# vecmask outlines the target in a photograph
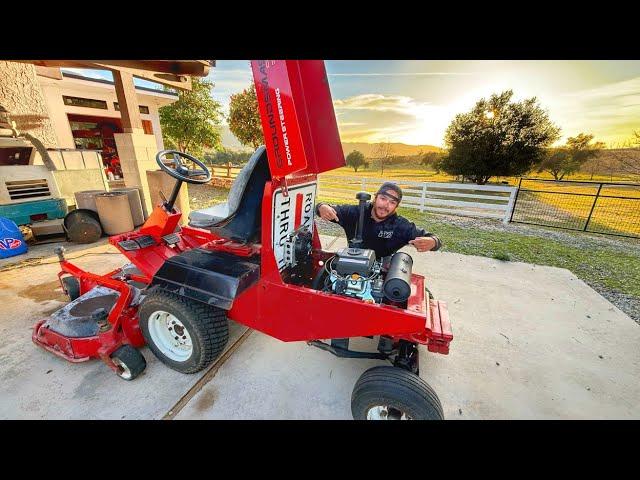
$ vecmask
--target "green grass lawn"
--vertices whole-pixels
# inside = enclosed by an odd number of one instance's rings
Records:
[[[566,268],[591,285],[601,286],[640,298],[640,240],[620,240],[627,244],[636,245],[637,249],[621,249],[603,244],[586,249],[582,246],[574,246],[558,240],[509,232],[489,231],[471,227],[463,227],[449,223],[440,216],[424,214],[410,209],[401,209],[401,214],[418,225],[438,235],[443,242],[443,251],[474,255]]]

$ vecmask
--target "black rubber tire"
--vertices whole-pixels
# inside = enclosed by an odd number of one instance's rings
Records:
[[[65,293],[70,299],[72,301],[76,299],[80,296],[80,284],[79,280],[75,277],[72,276],[62,277],[62,283],[64,287]]]
[[[142,302],[139,312],[140,327],[147,344],[157,358],[163,363],[174,370],[187,374],[195,373],[207,367],[221,355],[228,341],[228,321],[225,311],[160,289],[152,289]],[[190,335],[193,345],[193,351],[189,358],[181,362],[176,361],[168,357],[154,344],[149,332],[148,322],[150,315],[158,310],[166,311],[180,320]]]
[[[434,390],[421,378],[417,375],[401,368],[390,366],[378,366],[365,371],[359,378],[354,387],[351,399],[351,407],[353,418],[357,420],[366,420],[368,411],[374,406],[381,405],[387,405],[404,412],[414,420],[443,420],[444,416],[441,404]]]
[[[131,381],[141,374],[146,369],[146,361],[143,355],[134,347],[128,344],[119,347],[115,352],[111,353],[111,358],[117,362],[124,364],[124,368],[120,365],[118,376],[124,380]]]

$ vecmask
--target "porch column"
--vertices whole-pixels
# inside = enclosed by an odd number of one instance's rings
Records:
[[[132,73],[112,69],[117,97],[119,105],[124,133],[115,133],[114,137],[124,177],[124,182],[127,187],[137,187],[140,192],[145,218],[149,216],[154,207],[151,198],[147,177],[147,170],[157,170],[158,168],[155,158],[157,151],[155,136],[145,134],[142,126]]]

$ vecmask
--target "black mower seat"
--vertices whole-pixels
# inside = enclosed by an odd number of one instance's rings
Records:
[[[265,146],[261,146],[256,150],[247,163],[238,174],[231,187],[227,202],[209,208],[190,212],[189,225],[193,227],[209,229],[222,237],[243,243],[255,241],[260,231],[261,206],[265,183],[271,179]]]

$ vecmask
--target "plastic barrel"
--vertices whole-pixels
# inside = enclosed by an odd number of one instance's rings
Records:
[[[88,190],[84,191],[75,192],[74,194],[76,201],[76,209],[88,209],[93,211],[97,213],[97,208],[95,199],[96,195],[107,192],[104,190]]]
[[[123,188],[118,188],[110,190],[113,192],[126,192],[128,196],[129,203],[133,221],[136,227],[144,223],[145,220],[139,190],[135,187],[125,187]]]
[[[9,219],[4,217],[0,217],[0,258],[6,258],[22,254],[28,251],[28,247],[21,232],[16,223]]]
[[[63,224],[65,230],[70,241],[76,243],[93,243],[100,239],[103,232],[97,212],[87,209],[77,209],[71,211],[64,217]]]
[[[114,235],[132,231],[134,227],[127,192],[109,192],[96,195],[95,199],[99,217],[101,223],[104,231],[108,235]]]

